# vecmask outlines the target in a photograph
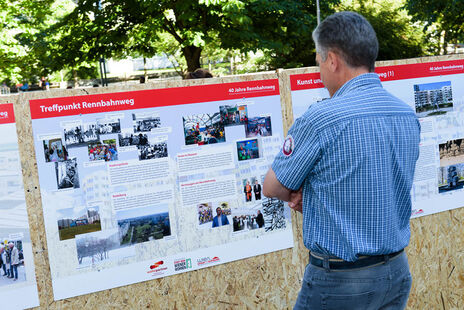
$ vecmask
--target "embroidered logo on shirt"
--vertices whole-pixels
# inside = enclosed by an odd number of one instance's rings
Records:
[[[285,140],[282,148],[282,152],[285,156],[289,156],[293,153],[294,145],[294,141],[292,136],[290,135],[288,135]]]

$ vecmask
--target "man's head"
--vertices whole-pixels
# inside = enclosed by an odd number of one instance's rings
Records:
[[[378,41],[374,30],[368,21],[364,17],[357,13],[353,12],[338,12],[326,18],[313,32],[313,38],[316,45],[316,50],[324,62],[326,60],[328,51],[332,51],[338,54],[345,60],[346,64],[352,67],[366,67],[369,71],[373,71],[378,52]]]
[[[313,32],[313,39],[315,43],[317,55],[316,60],[320,66],[321,74],[321,78],[331,95],[348,80],[362,73],[373,72],[378,52],[378,41],[374,30],[368,21],[362,16],[353,12],[338,12],[328,17],[322,22],[318,26]]]
[[[11,241],[8,245],[11,250],[14,246],[14,245]]]
[[[220,216],[222,213],[222,209],[219,207],[217,207],[216,211],[218,216]]]

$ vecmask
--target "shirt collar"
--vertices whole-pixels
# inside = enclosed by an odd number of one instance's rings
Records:
[[[360,88],[367,86],[377,86],[382,87],[380,80],[377,74],[375,73],[366,73],[358,76],[348,81],[338,89],[332,97],[333,98],[343,95]]]

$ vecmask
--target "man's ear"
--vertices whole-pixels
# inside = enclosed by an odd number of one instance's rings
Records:
[[[327,66],[329,70],[333,73],[337,70],[340,64],[340,59],[338,55],[332,51],[328,51],[327,56]]]

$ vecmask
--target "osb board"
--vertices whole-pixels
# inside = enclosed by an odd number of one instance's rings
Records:
[[[41,308],[48,309],[76,309],[85,307],[91,309],[111,308],[132,309],[150,308],[157,309],[251,309],[259,308],[276,309],[291,308],[299,290],[304,264],[300,262],[307,259],[307,251],[285,250],[200,270],[113,289],[54,302],[51,281],[37,167],[34,148],[29,105],[29,100],[37,99],[150,89],[224,83],[277,78],[275,72],[230,77],[189,81],[174,80],[143,84],[132,84],[112,86],[105,88],[95,88],[64,90],[56,90],[24,93],[11,97],[16,100],[15,106],[23,170],[31,232]]]
[[[317,67],[297,69],[280,70],[276,73],[263,73],[212,79],[181,81],[177,80],[134,85],[133,84],[96,88],[65,90],[54,90],[47,92],[23,93],[6,101],[6,97],[0,97],[0,102],[15,102],[15,111],[20,142],[20,150],[28,209],[41,308],[46,309],[76,309],[86,307],[90,309],[271,309],[285,309],[292,308],[301,285],[301,280],[309,255],[302,242],[302,216],[293,212],[292,216],[295,245],[293,249],[289,249],[200,270],[140,283],[54,302],[53,297],[39,186],[33,141],[28,100],[35,99],[172,87],[176,87],[266,79],[278,77],[282,96],[282,111],[285,122],[284,127],[286,131],[293,122],[289,81],[289,74],[317,72]],[[408,309],[464,309],[464,255],[462,223],[464,219],[464,209],[457,209],[412,220],[412,232],[411,243],[407,250],[414,279]],[[449,60],[464,57],[461,55],[410,59],[384,62],[377,62],[378,66]]]

